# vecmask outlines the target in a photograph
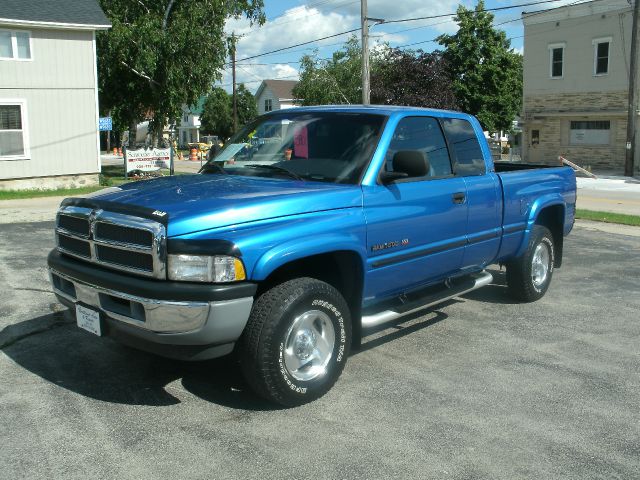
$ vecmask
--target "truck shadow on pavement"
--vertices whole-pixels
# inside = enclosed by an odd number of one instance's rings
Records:
[[[0,349],[19,366],[53,384],[86,397],[110,403],[162,407],[190,401],[192,395],[208,402],[235,409],[263,411],[281,408],[261,399],[251,392],[244,381],[238,363],[233,356],[202,362],[184,362],[163,358],[127,347],[107,338],[98,338],[76,327],[75,322],[66,312],[57,311],[5,327],[0,333]],[[364,331],[363,344],[350,355],[356,355],[422,330],[448,318],[442,309],[448,305],[469,299],[481,302],[511,303],[505,292],[505,287],[493,284],[464,296],[462,300],[455,299],[405,317],[396,322]],[[18,377],[23,374],[18,370],[9,374]],[[16,379],[16,383],[24,383],[24,379]]]
[[[486,270],[494,276],[493,281],[488,285],[477,290],[475,290],[463,295],[461,298],[486,303],[509,305],[522,303],[510,297],[506,285],[506,271],[495,269],[488,269]]]
[[[0,346],[3,352],[19,366],[53,384],[86,397],[110,403],[150,406],[168,406],[190,401],[190,396],[194,395],[206,401],[235,409],[252,410],[273,410],[279,408],[255,396],[244,383],[239,367],[232,356],[201,362],[184,362],[163,358],[127,347],[107,338],[97,338],[77,328],[74,321],[59,313],[53,313],[12,325],[0,331]]]

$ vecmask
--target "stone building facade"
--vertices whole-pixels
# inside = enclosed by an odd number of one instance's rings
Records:
[[[558,163],[558,157],[562,156],[580,165],[594,169],[621,172],[625,166],[630,39],[631,35],[632,7],[624,0],[597,0],[523,15],[525,30],[524,57],[523,140],[523,153],[525,161],[550,164]]]

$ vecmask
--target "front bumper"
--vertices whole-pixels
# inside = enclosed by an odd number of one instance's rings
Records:
[[[48,261],[53,289],[60,302],[72,309],[79,303],[101,312],[105,334],[133,347],[174,358],[193,360],[212,358],[229,353],[240,336],[248,320],[257,286],[248,282],[230,285],[218,285],[170,282],[139,278],[114,272],[67,257],[54,250],[49,254]]]

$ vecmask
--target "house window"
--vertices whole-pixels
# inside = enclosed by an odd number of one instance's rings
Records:
[[[31,33],[27,31],[6,30],[2,29],[0,31],[0,60],[29,60],[32,58],[31,51]]]
[[[0,101],[0,159],[20,159],[28,157],[28,148],[26,126],[26,110],[24,101]]]
[[[598,121],[570,121],[570,145],[610,145],[610,120],[600,120]]]
[[[609,72],[609,57],[610,53],[611,37],[603,38],[593,40],[594,50],[594,75],[607,75]]]
[[[265,99],[264,102],[264,110],[265,112],[269,112],[272,111],[273,107],[272,106],[272,99]]]
[[[561,44],[553,44],[548,46],[550,55],[550,78],[563,78],[563,73],[564,52],[565,44],[563,43]]]

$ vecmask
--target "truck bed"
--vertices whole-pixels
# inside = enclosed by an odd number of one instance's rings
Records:
[[[503,223],[504,233],[499,255],[500,259],[508,258],[522,253],[523,241],[526,230],[530,228],[532,219],[536,218],[537,212],[550,205],[554,205],[557,222],[562,225],[562,235],[568,234],[573,225],[576,196],[576,185],[574,172],[570,167],[562,166],[515,163],[505,162],[495,162],[495,170],[502,186],[503,214]]]
[[[517,162],[499,161],[495,161],[494,164],[496,173],[507,173],[515,171],[527,170],[538,169],[557,168],[562,165],[556,165],[538,164]]]

